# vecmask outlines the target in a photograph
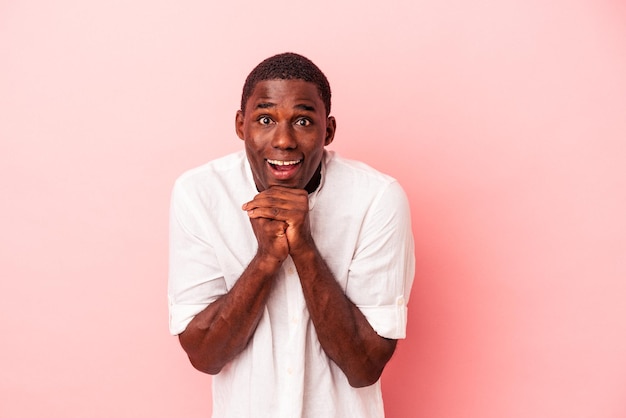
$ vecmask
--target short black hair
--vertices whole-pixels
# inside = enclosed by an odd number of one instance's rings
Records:
[[[257,84],[262,81],[278,79],[289,80],[301,80],[314,83],[317,87],[321,98],[325,106],[327,117],[330,113],[331,105],[331,91],[329,83],[323,72],[309,59],[299,54],[289,52],[275,55],[266,59],[257,65],[250,73],[246,79],[243,88],[241,100],[241,111],[245,113],[245,106],[253,91]]]

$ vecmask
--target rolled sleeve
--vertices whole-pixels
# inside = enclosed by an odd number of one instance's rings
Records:
[[[168,293],[169,321],[169,330],[172,335],[177,335],[183,332],[192,319],[220,296],[227,292],[225,280],[213,248],[209,243],[198,219],[199,215],[192,211],[188,199],[178,182],[172,194],[172,198],[170,214],[170,245]]]
[[[362,312],[374,330],[382,337],[393,339],[406,338],[407,306],[414,275],[414,246],[410,220],[410,212],[406,196],[397,182],[393,182],[378,196],[367,216],[362,228],[357,249],[350,269],[346,293]]]
[[[398,297],[395,305],[377,306],[361,306],[357,305],[375,331],[381,336],[391,339],[401,339],[406,338],[407,310],[404,297]]]
[[[201,304],[185,305],[175,304],[170,298],[169,303],[169,330],[172,335],[178,335],[183,332],[194,317],[208,306],[207,304]]]

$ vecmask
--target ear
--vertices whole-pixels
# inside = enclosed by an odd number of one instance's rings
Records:
[[[244,140],[243,125],[244,127],[244,116],[242,111],[239,109],[236,113],[235,123],[235,127],[237,135],[241,140]]]
[[[336,129],[336,121],[334,117],[330,115],[327,119],[326,133],[325,142],[325,146],[326,146],[332,143],[333,141]]]

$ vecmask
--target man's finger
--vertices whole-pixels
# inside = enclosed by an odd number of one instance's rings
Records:
[[[287,221],[290,217],[290,210],[273,207],[257,207],[253,209],[247,210],[248,216],[251,218],[265,218],[278,221]]]

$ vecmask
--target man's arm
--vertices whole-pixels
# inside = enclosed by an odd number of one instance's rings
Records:
[[[361,312],[346,296],[318,251],[311,235],[308,216],[308,193],[303,190],[280,187],[273,187],[255,196],[254,200],[242,206],[252,219],[264,218],[284,222],[286,226],[286,234],[290,254],[298,271],[305,299],[321,345],[325,352],[342,370],[346,375],[350,384],[355,387],[369,386],[377,381],[395,349],[396,341],[384,338],[378,335]]]
[[[314,246],[308,246],[292,256],[297,268],[306,302],[321,345],[326,353],[344,372],[353,387],[369,386],[378,380],[386,364],[392,356],[396,346],[396,340],[383,338],[376,333],[363,314],[347,297],[317,250]]]
[[[216,300],[192,319],[184,332],[179,335],[180,342],[194,367],[199,370],[211,374],[216,374],[229,362],[246,347],[255,330],[263,311],[277,273],[288,252],[287,240],[284,233],[286,226],[283,222],[266,219],[250,219],[259,245],[256,255],[230,291]]]

